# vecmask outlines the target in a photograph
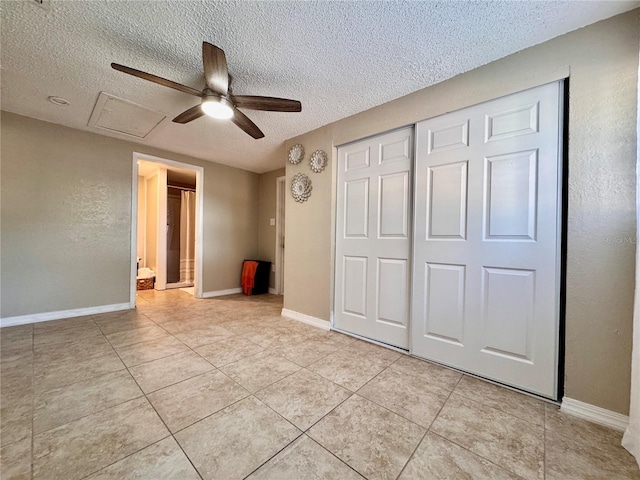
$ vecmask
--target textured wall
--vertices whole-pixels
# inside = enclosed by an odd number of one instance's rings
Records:
[[[305,149],[305,157],[299,164],[293,165],[287,162],[286,171],[286,192],[285,199],[286,219],[285,230],[286,245],[285,252],[285,271],[284,280],[285,286],[284,307],[288,309],[323,319],[329,319],[333,270],[331,248],[334,237],[333,232],[332,213],[334,209],[332,202],[332,189],[335,179],[335,172],[329,165],[323,172],[315,173],[310,169],[309,160],[314,151],[321,149],[331,158],[333,129],[335,123],[327,127],[316,130],[294,140],[286,142],[287,148],[296,143],[301,143]],[[297,173],[304,173],[312,180],[312,194],[306,202],[300,204],[294,200],[290,192],[292,178]]]
[[[1,317],[7,317],[129,302],[131,254],[131,230],[132,160],[134,151],[204,167],[204,233],[203,292],[240,287],[241,259],[257,254],[257,226],[258,178],[257,174],[123,141],[72,129],[8,113],[1,112],[1,237]]]
[[[565,77],[570,75],[569,178],[565,396],[625,414],[629,407],[631,339],[634,281],[635,184],[636,111],[639,27],[638,14],[636,10],[562,36],[425,89],[287,141],[286,148],[301,142],[308,153],[320,147],[332,157],[332,166],[320,174],[311,173],[307,161],[297,165],[287,164],[287,185],[298,171],[307,173],[313,179],[313,194],[308,202],[299,205],[287,196],[287,232],[285,308],[329,320],[331,310],[332,258],[335,162],[335,146]]]
[[[268,173],[261,174],[259,180],[259,201],[258,210],[259,214],[258,225],[258,255],[260,260],[275,262],[276,236],[276,225],[270,226],[270,218],[276,218],[277,195],[277,178],[285,175],[285,169],[282,168]],[[270,275],[270,287],[275,289],[275,275],[272,268]],[[286,151],[281,156],[282,160],[286,158]]]

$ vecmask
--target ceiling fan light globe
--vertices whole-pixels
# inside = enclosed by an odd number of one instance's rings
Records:
[[[203,99],[201,106],[202,109],[205,114],[213,118],[224,120],[229,119],[233,117],[233,108],[221,99],[213,97]]]

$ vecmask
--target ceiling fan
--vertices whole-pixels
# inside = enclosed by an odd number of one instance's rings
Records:
[[[184,124],[194,120],[205,114],[218,119],[229,119],[244,131],[255,139],[263,138],[264,134],[244,113],[240,112],[238,108],[257,110],[283,112],[300,112],[302,108],[300,101],[271,97],[239,95],[233,95],[231,91],[231,77],[228,72],[225,53],[222,49],[207,42],[203,42],[203,57],[204,73],[206,86],[202,91],[135,69],[114,63],[110,63],[113,69],[202,98],[201,103],[187,110],[174,118],[173,122]]]

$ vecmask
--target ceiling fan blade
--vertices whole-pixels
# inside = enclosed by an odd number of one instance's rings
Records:
[[[232,99],[236,107],[257,110],[285,112],[299,112],[303,109],[300,101],[272,97],[254,96],[241,96],[233,96]]]
[[[173,119],[173,122],[178,123],[185,124],[198,118],[204,115],[204,113],[201,108],[201,105],[197,105],[180,114]]]
[[[229,77],[226,58],[225,54],[223,50],[207,42],[203,42],[203,60],[205,80],[208,88],[214,92],[223,95],[227,95],[229,84]]]
[[[264,134],[248,117],[238,110],[234,108],[234,115],[231,120],[239,127],[244,131],[255,139],[263,138]]]
[[[135,69],[114,63],[111,63],[111,67],[116,70],[156,83],[185,93],[200,97],[202,97],[202,92],[196,89],[174,82],[170,80]]]

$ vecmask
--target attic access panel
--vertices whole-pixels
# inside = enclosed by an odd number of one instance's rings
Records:
[[[157,133],[170,119],[164,113],[156,111],[135,103],[101,91],[89,120],[88,125],[98,129],[138,139],[148,139]]]

